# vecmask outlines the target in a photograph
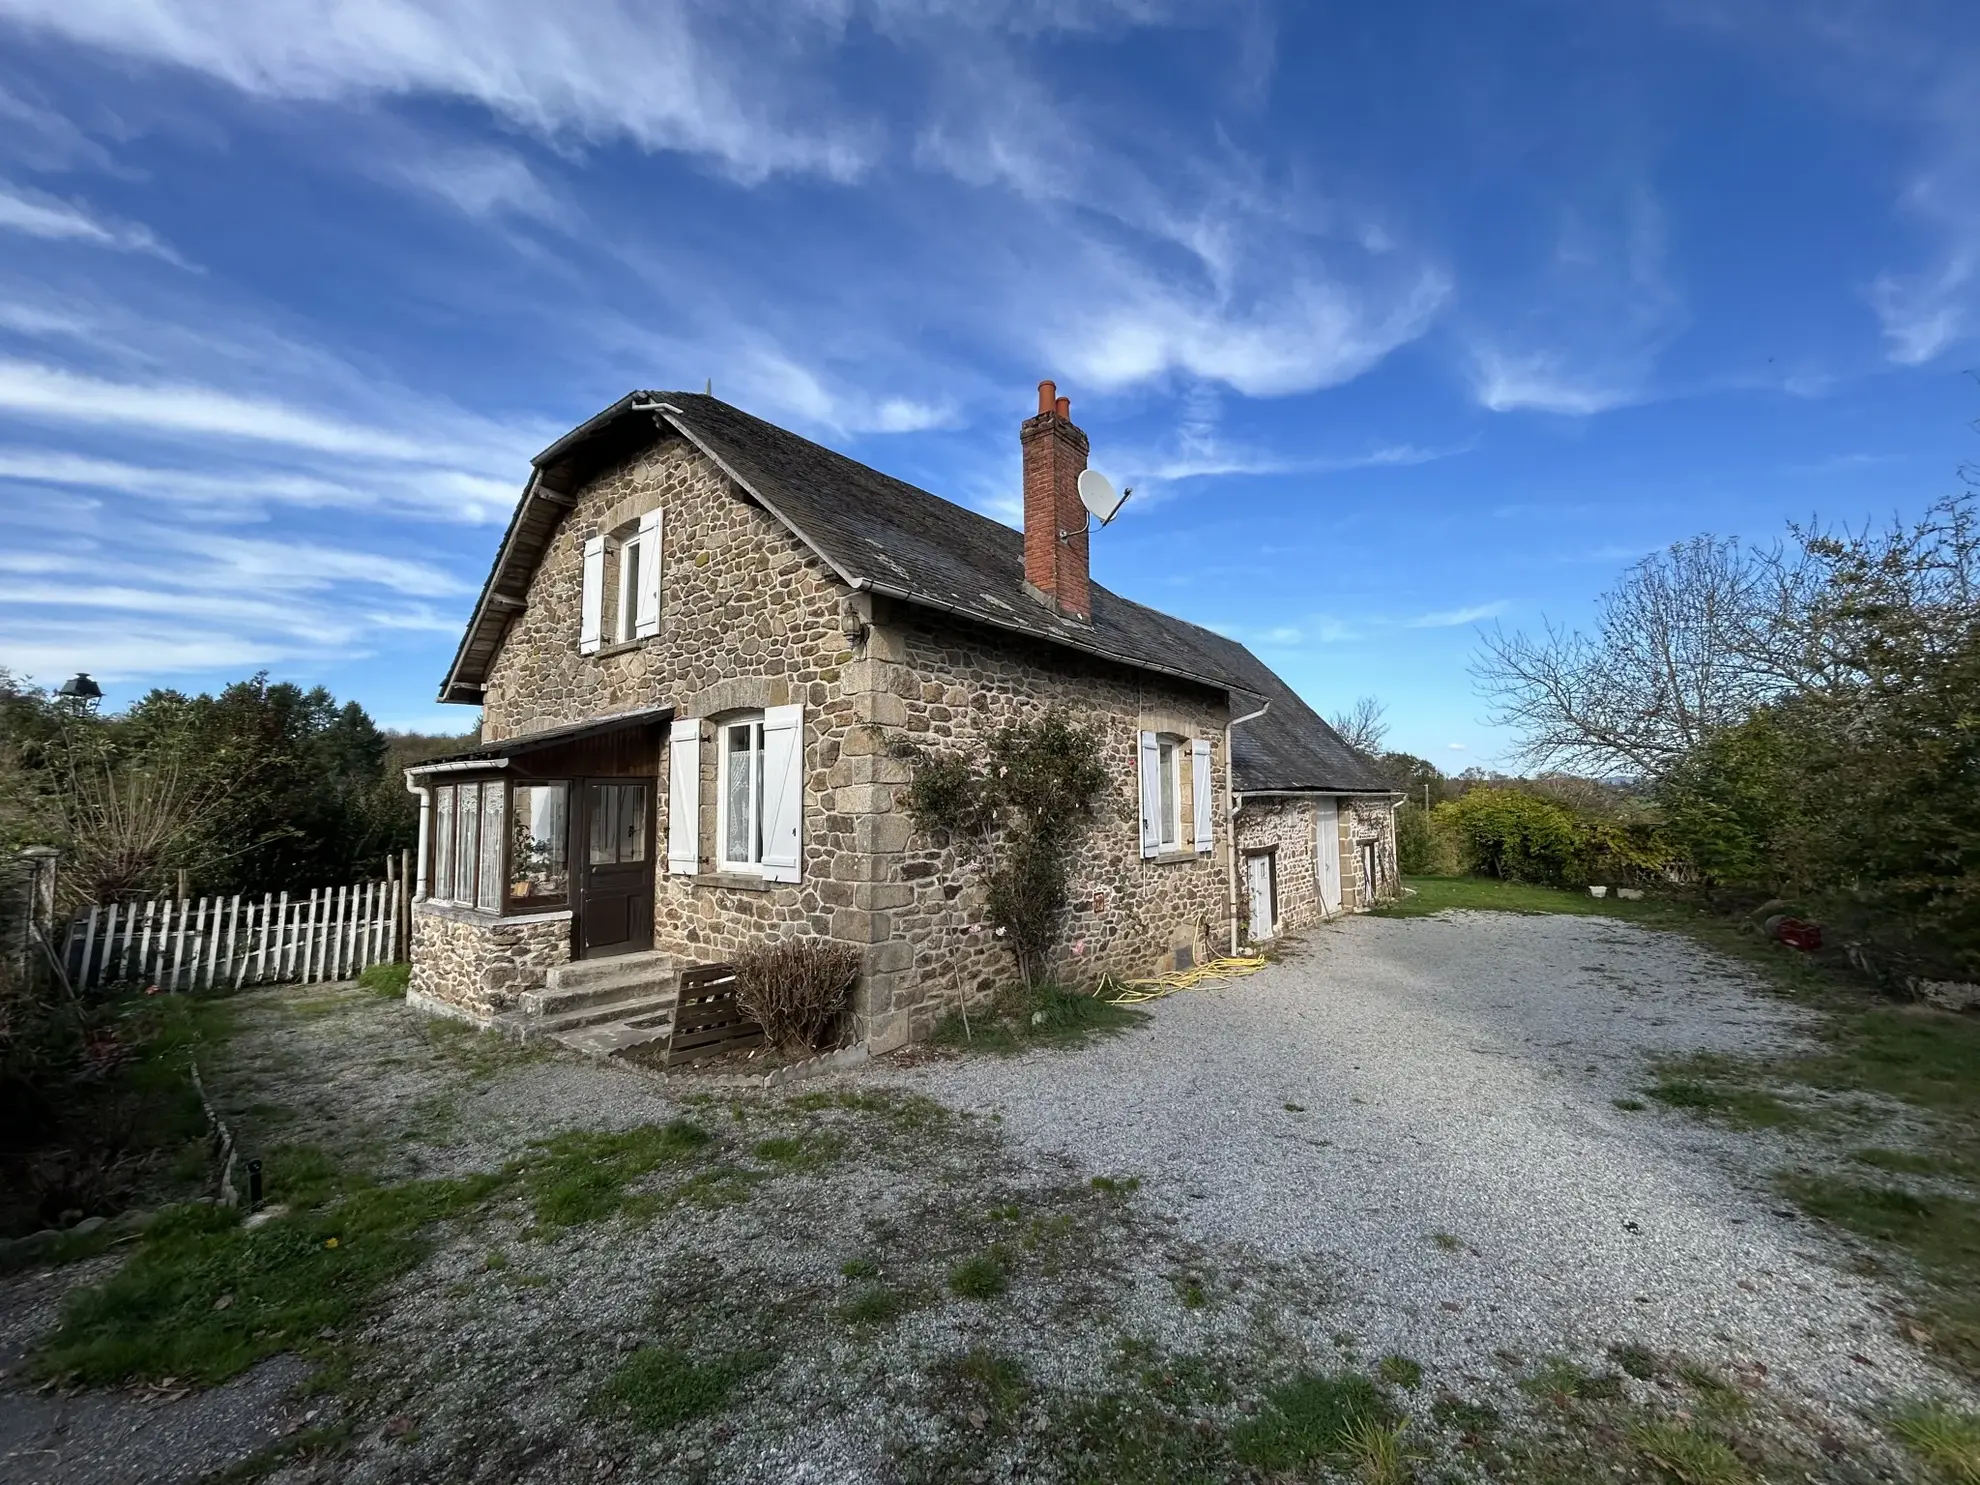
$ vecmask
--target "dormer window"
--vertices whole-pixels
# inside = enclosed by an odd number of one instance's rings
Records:
[[[615,646],[658,635],[660,629],[662,513],[656,509],[605,534],[586,539],[582,551],[580,653],[590,654],[606,646]]]

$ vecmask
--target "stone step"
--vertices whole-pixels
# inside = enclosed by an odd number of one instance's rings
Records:
[[[611,999],[593,1000],[577,1005],[557,1004],[535,1013],[524,1012],[535,1031],[546,1035],[582,1027],[613,1023],[624,1023],[642,1027],[655,1021],[666,1023],[670,1021],[676,1002],[674,988],[670,985],[663,990],[647,988],[624,992]]]
[[[574,961],[550,967],[547,972],[545,989],[549,991],[575,991],[608,984],[627,983],[640,976],[656,979],[671,975],[679,966],[676,958],[662,951],[650,950],[637,953]]]
[[[527,1016],[552,1016],[591,1005],[611,1003],[635,994],[672,993],[676,982],[671,963],[663,964],[639,956],[639,964],[622,964],[618,960],[602,962],[621,966],[609,972],[589,975],[577,983],[549,982],[541,988],[524,992],[519,998],[518,1007]]]

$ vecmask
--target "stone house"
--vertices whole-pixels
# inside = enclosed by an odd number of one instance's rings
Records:
[[[880,1052],[922,1035],[960,1000],[985,999],[1013,973],[954,849],[917,833],[894,799],[908,772],[888,751],[895,735],[935,749],[975,749],[992,729],[1056,706],[1098,733],[1116,789],[1077,857],[1059,974],[1076,981],[1170,970],[1394,891],[1393,794],[1279,678],[1239,643],[1110,593],[1089,580],[1087,515],[1076,490],[1089,442],[1049,382],[1022,427],[1024,531],[1020,533],[699,393],[632,393],[538,455],[439,696],[482,708],[481,745],[406,771],[422,807],[410,998],[436,1013],[552,1031],[590,1023],[621,1045],[664,1023],[674,974],[783,934],[824,934],[861,950],[853,1033]]]

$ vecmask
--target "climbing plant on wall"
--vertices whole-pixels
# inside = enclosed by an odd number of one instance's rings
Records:
[[[984,871],[987,917],[1012,955],[1027,988],[1042,977],[1063,928],[1072,858],[1082,838],[1099,818],[1109,781],[1096,734],[1054,708],[1033,721],[1002,727],[990,735],[979,752],[933,751],[901,738],[891,741],[890,753],[911,766],[911,781],[899,801],[919,830],[954,846],[962,857],[981,862]]]

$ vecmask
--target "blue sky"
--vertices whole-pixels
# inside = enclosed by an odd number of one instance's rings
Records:
[[[1915,514],[1978,455],[1980,335],[1980,26],[1969,0],[1678,0],[1209,6],[1149,0],[885,0],[549,5],[521,0],[0,0],[0,664],[50,683],[86,667],[118,703],[156,683],[205,688],[262,668],[361,700],[386,725],[461,729],[474,715],[432,699],[533,452],[632,387],[699,387],[974,507],[1015,521],[1018,424],[1052,375],[1093,439],[1094,463],[1139,494],[1095,544],[1095,576],[1115,589],[1243,638],[1327,712],[1371,692],[1389,703],[1393,742],[1457,770],[1503,751],[1466,676],[1477,624],[1570,621],[1637,555],[1702,530],[1771,537],[1791,518]]]

